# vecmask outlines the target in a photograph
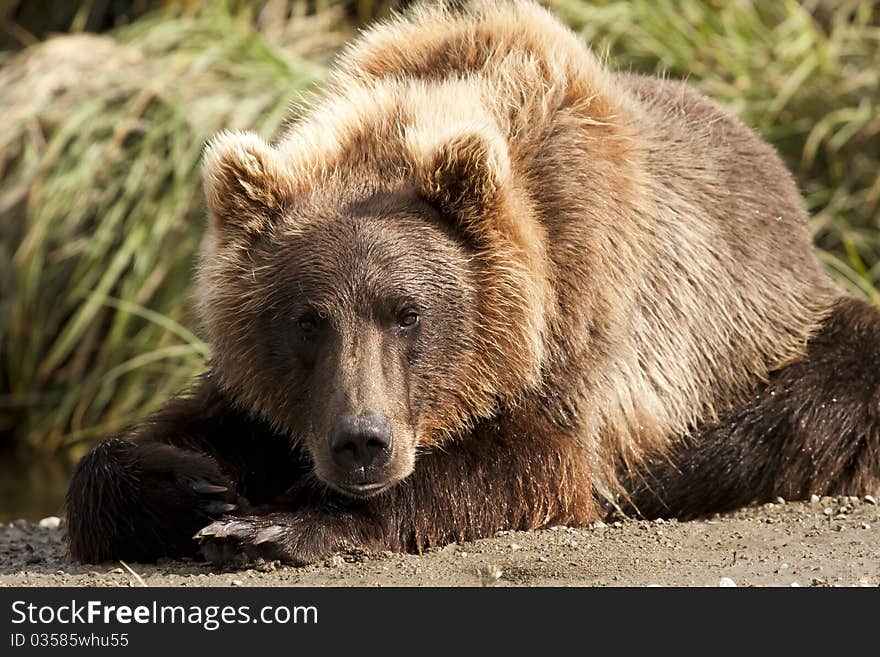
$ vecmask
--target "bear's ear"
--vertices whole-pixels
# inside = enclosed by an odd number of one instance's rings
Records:
[[[477,130],[456,131],[435,144],[422,159],[421,165],[416,173],[418,186],[423,197],[440,208],[443,212],[456,220],[461,228],[473,236],[480,237],[491,224],[502,203],[504,190],[510,177],[510,163],[506,145],[499,135]]]
[[[215,230],[222,235],[229,236],[235,233],[255,233],[261,231],[279,215],[292,196],[292,181],[277,151],[255,134],[244,132],[224,132],[214,137],[206,146],[203,169],[203,183]]]

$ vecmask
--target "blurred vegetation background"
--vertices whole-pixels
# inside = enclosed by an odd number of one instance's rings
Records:
[[[390,1],[223,0],[219,1],[94,0],[90,1],[0,0],[0,447],[40,454],[78,456],[95,440],[118,431],[154,409],[204,367],[210,349],[199,339],[189,292],[194,262],[204,223],[198,164],[205,139],[222,128],[250,128],[271,139],[290,118],[290,102],[321,80],[334,53],[365,24],[403,4]],[[797,177],[812,215],[811,226],[822,260],[832,275],[855,295],[880,303],[880,0],[680,0],[545,1],[615,67],[684,78],[737,113],[778,148]]]

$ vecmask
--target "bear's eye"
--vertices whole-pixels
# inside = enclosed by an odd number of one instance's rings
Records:
[[[414,308],[406,308],[398,314],[397,322],[400,329],[410,329],[416,326],[419,321],[419,314]]]
[[[298,320],[298,326],[302,333],[308,335],[314,333],[317,328],[317,317],[312,313],[307,313]]]

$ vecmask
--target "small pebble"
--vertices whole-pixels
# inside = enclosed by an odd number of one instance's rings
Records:
[[[822,500],[821,499],[818,495],[814,494],[810,496],[810,502],[813,503],[818,503]]]
[[[592,524],[592,528],[595,529],[599,529],[607,527],[607,526],[604,522],[600,521],[597,521]]]
[[[718,587],[738,587],[734,580],[728,577],[722,577],[719,581]]]
[[[775,499],[775,503],[778,504],[782,505],[786,504],[786,500],[784,498],[780,497],[776,497]]]
[[[243,585],[243,581],[239,579],[234,579],[231,581],[231,585],[235,587],[239,587]]]
[[[830,507],[826,507],[823,512],[825,516],[826,515],[829,516],[834,515],[834,510]]]
[[[873,505],[877,505],[877,502],[875,498],[871,495],[867,495],[863,498],[865,502]]]
[[[861,529],[870,529],[871,527],[872,526],[868,523],[862,523],[861,527],[863,528]]]
[[[60,527],[61,521],[59,517],[53,516],[48,517],[44,518],[39,521],[39,527],[49,529],[57,529]]]
[[[509,547],[511,551],[515,551],[520,550],[522,546],[516,543],[510,543]]]

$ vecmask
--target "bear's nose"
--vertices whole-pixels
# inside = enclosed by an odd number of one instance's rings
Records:
[[[346,417],[339,420],[330,429],[328,437],[330,451],[334,462],[340,467],[346,470],[376,468],[386,465],[390,459],[392,450],[392,427],[384,417],[377,415],[366,415],[355,417]]]

